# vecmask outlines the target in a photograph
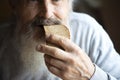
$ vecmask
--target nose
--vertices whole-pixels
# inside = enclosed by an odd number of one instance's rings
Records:
[[[39,15],[40,17],[49,18],[53,16],[53,8],[52,4],[45,2],[44,5],[43,3],[41,7],[40,5],[40,10]]]

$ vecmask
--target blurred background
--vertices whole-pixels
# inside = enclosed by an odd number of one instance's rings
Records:
[[[74,0],[74,6],[73,4],[74,9],[75,10],[73,11],[86,13],[92,16],[100,23],[110,36],[112,40],[117,51],[120,53],[120,0]],[[11,15],[11,8],[10,8],[7,0],[0,0],[0,24],[1,24],[9,20]]]

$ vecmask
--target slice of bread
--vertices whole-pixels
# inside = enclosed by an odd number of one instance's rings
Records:
[[[52,25],[50,26],[44,26],[45,34],[45,35],[50,34],[54,34],[65,37],[66,38],[70,39],[70,32],[68,28],[66,26],[62,25]],[[48,43],[46,42],[47,45],[55,46],[57,45],[54,45],[50,43]],[[59,46],[57,46],[57,47],[58,47]]]
[[[62,36],[67,38],[70,39],[70,34],[69,30],[66,26],[62,25],[52,25],[50,26],[44,26],[45,33],[46,35],[49,34],[54,34]]]

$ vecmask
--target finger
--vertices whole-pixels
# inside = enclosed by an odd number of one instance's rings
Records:
[[[49,63],[51,65],[61,70],[64,70],[65,66],[66,68],[66,63],[65,62],[58,59],[57,59],[45,54],[44,56],[45,60],[45,62]]]
[[[78,48],[78,46],[76,46],[73,42],[66,38],[61,36],[50,34],[52,35],[48,35],[46,39],[48,41],[54,44],[59,45],[65,50],[67,51],[71,51],[76,48]]]
[[[67,57],[67,53],[64,51],[58,48],[46,45],[39,45],[38,47],[37,45],[37,50],[51,56],[60,60],[66,61]]]
[[[60,77],[61,73],[61,72],[62,71],[57,68],[53,66],[48,63],[46,63],[48,70],[52,73],[59,77]]]

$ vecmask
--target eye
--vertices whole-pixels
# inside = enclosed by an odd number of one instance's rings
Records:
[[[51,1],[55,4],[58,4],[64,0],[53,0]]]

